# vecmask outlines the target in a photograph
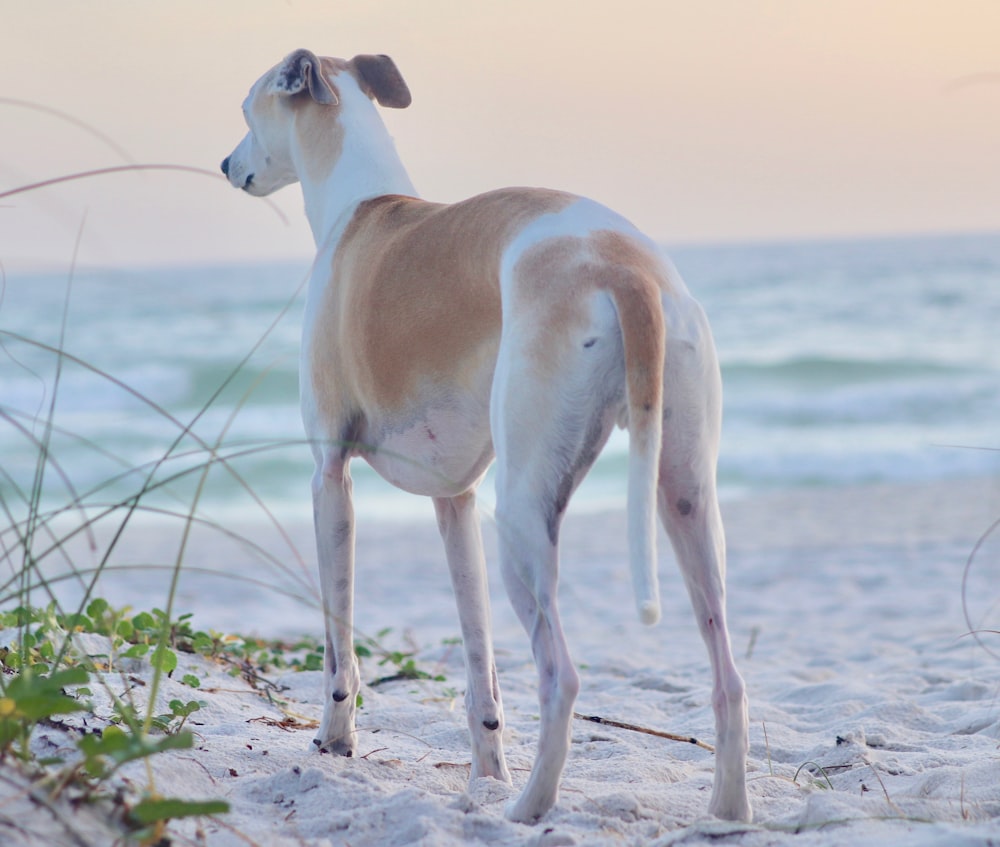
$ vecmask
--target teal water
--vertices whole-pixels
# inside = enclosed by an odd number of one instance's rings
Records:
[[[719,474],[723,497],[741,497],[763,489],[975,477],[1000,471],[1000,365],[1000,234],[927,238],[677,248],[669,251],[692,291],[708,310],[722,363],[726,406]],[[303,263],[77,273],[7,275],[0,304],[0,492],[12,515],[35,477],[41,443],[48,443],[51,458],[42,480],[45,504],[54,509],[81,498],[92,504],[123,501],[150,481],[159,487],[143,503],[186,511],[200,477],[199,468],[214,449],[229,458],[226,469],[217,465],[206,479],[199,508],[220,520],[253,519],[260,511],[244,484],[282,519],[308,518],[311,457],[302,439],[297,402],[297,350],[302,297],[296,294],[308,267]],[[623,506],[626,434],[617,432],[572,505],[576,510]],[[428,504],[390,488],[358,461],[354,465],[358,511],[400,521],[431,513]],[[482,491],[487,508],[493,497],[488,482]]]

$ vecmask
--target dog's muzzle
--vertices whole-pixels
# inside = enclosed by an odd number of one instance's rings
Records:
[[[230,165],[230,159],[232,158],[227,156],[221,163],[221,172],[229,179]],[[245,190],[252,184],[254,174],[250,173],[247,177],[242,186],[237,186]]]

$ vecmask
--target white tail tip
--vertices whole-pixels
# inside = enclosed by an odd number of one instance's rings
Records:
[[[641,604],[639,608],[639,614],[641,622],[646,625],[653,625],[659,622],[661,614],[660,605],[657,600],[650,600]]]

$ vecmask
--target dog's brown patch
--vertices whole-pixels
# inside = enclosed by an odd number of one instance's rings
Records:
[[[520,307],[540,317],[541,323],[532,351],[540,365],[554,374],[560,370],[560,358],[571,351],[579,330],[586,326],[588,295],[603,289],[612,297],[622,324],[630,395],[645,413],[659,408],[662,390],[653,390],[653,383],[662,381],[662,355],[664,331],[660,295],[670,290],[670,284],[657,257],[635,239],[617,231],[601,230],[585,236],[565,236],[541,242],[525,252],[516,265],[516,295],[522,302]]]
[[[384,196],[362,203],[345,231],[335,258],[331,280],[318,316],[310,354],[313,384],[321,418],[330,423],[343,419],[345,393],[361,414],[377,411],[401,414],[422,395],[422,382],[460,391],[488,391],[499,340],[501,317],[499,282],[501,256],[513,237],[531,220],[566,207],[576,199],[572,195],[536,189],[507,189],[484,194],[453,205],[435,204],[404,196]]]

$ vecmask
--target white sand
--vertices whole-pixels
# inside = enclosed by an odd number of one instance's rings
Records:
[[[484,779],[468,786],[469,756],[462,702],[464,672],[453,602],[432,518],[420,527],[359,524],[357,626],[369,635],[389,626],[388,647],[416,644],[418,666],[446,676],[446,682],[394,682],[366,689],[359,717],[360,758],[349,760],[312,752],[312,731],[280,729],[283,710],[221,668],[196,657],[182,656],[183,669],[204,678],[198,692],[169,679],[162,697],[207,701],[193,719],[197,748],[155,758],[156,789],[166,795],[229,800],[233,811],[221,819],[173,824],[176,843],[291,845],[710,844],[769,845],[968,845],[1000,842],[1000,635],[983,634],[995,657],[966,634],[961,589],[966,559],[980,535],[1000,513],[1000,490],[986,481],[771,495],[725,508],[729,546],[729,616],[737,658],[748,684],[751,723],[749,788],[756,815],[753,825],[730,825],[706,817],[713,755],[693,746],[577,721],[558,806],[535,828],[504,820],[502,806],[524,781],[533,758],[537,723],[535,677],[527,641],[500,588],[490,524],[486,522],[499,670],[507,714],[506,745],[515,788]],[[563,530],[562,613],[582,681],[577,710],[713,741],[708,662],[666,542],[662,540],[663,623],[647,629],[636,620],[625,558],[624,518],[618,515],[570,516]],[[194,611],[196,628],[275,634],[320,633],[319,614],[309,605],[272,589],[308,590],[254,562],[244,549],[199,534],[187,552],[186,563],[256,577],[272,587],[191,573],[184,581],[176,611]],[[73,822],[75,842],[45,810],[0,784],[0,845],[110,844],[94,816],[57,803],[56,810]],[[990,539],[973,564],[969,600],[978,626],[1000,630],[999,539]],[[319,672],[273,674],[286,710],[308,721],[322,713]],[[162,587],[147,575],[124,572],[100,588],[103,597],[144,608],[161,603]],[[146,529],[125,540],[121,561],[167,561],[178,532]],[[35,742],[45,756],[68,742],[57,729],[43,729]],[[301,526],[293,534],[311,563],[310,530]],[[361,667],[365,681],[387,672],[369,659]],[[126,770],[134,786],[145,784],[142,766]],[[257,527],[259,537],[278,550],[273,534]]]

